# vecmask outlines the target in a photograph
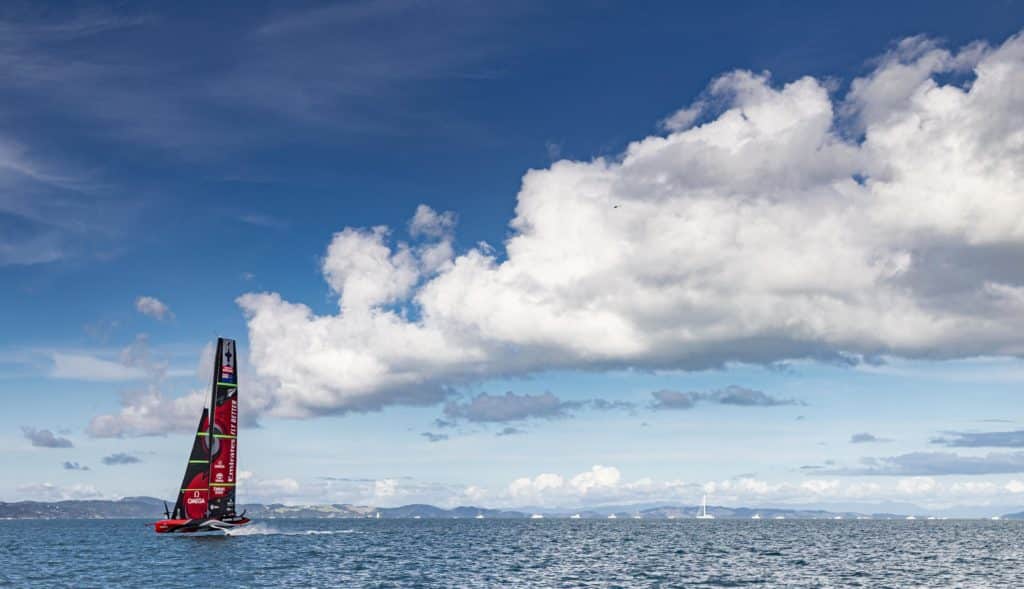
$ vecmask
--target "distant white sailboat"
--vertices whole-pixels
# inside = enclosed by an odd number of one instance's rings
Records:
[[[758,513],[757,513],[752,516],[751,515],[751,519],[758,520],[762,519],[760,514]]]
[[[539,514],[535,513],[530,516],[530,519],[542,519],[545,517],[541,514]]]
[[[702,499],[702,508],[701,513],[696,516],[696,519],[714,519],[714,516],[708,513],[707,514],[706,493]]]
[[[421,519],[423,518],[419,515],[415,515],[414,517],[413,515],[413,519]]]
[[[570,516],[570,519],[581,519],[581,514],[577,513]]]
[[[784,520],[785,518],[786,517],[782,515],[778,515],[773,518],[773,519],[778,520]]]
[[[996,515],[991,517],[990,520],[994,521],[998,521],[1001,520],[1001,516]]]
[[[617,518],[616,514],[613,513],[608,516],[608,519],[617,519]]]
[[[914,517],[916,516],[910,515],[905,518],[907,520],[915,520],[918,518]]]
[[[667,515],[667,519],[672,520],[676,519],[676,515],[672,514],[668,514],[670,515]]]
[[[842,520],[843,518],[843,516],[838,515],[833,517],[833,520]]]
[[[475,519],[484,519],[485,517],[482,513],[478,513],[475,517]]]

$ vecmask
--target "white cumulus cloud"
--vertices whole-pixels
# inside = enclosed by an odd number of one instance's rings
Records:
[[[136,299],[135,306],[137,311],[143,314],[158,320],[162,320],[172,318],[173,314],[170,309],[165,303],[154,297],[148,296],[141,296]]]
[[[113,381],[128,381],[141,379],[146,377],[146,371],[138,366],[129,366],[122,362],[117,362],[85,354],[73,353],[55,352],[52,354],[53,366],[49,376],[54,378],[63,379],[112,382]]]
[[[909,495],[919,495],[932,493],[937,489],[938,485],[935,479],[928,477],[913,477],[909,478],[901,479],[897,482],[897,490],[901,493]]]
[[[410,224],[409,241],[397,241],[389,228],[345,228],[333,237],[323,261],[323,274],[339,301],[338,313],[320,315],[275,293],[249,293],[238,299],[247,316],[254,367],[273,386],[275,412],[290,416],[376,409],[393,403],[437,403],[451,386],[492,377],[554,369],[655,368],[700,369],[729,363],[842,356],[954,357],[1024,354],[1019,335],[1024,328],[1024,267],[985,261],[1020,259],[1024,252],[1024,93],[1024,37],[1015,35],[996,48],[975,43],[956,53],[920,37],[901,42],[843,97],[831,97],[826,83],[810,76],[775,85],[768,75],[736,70],[713,81],[705,98],[666,120],[667,134],[638,138],[617,158],[557,162],[524,175],[503,257],[484,244],[455,255],[450,245],[455,217],[420,206]],[[962,77],[944,84],[938,76]]]
[[[67,486],[63,486],[47,482],[26,484],[16,487],[16,491],[27,500],[42,501],[74,500],[89,499],[98,499],[104,496],[94,485],[89,484],[77,483]]]
[[[134,343],[121,351],[121,362],[124,367],[140,370],[150,378],[150,384],[121,392],[119,412],[95,415],[85,430],[90,436],[103,438],[165,435],[169,433],[191,433],[195,431],[204,405],[210,398],[209,380],[213,370],[214,345],[209,343],[203,347],[198,359],[196,376],[198,381],[204,383],[202,388],[193,388],[178,396],[170,395],[163,377],[167,371],[167,364],[151,358],[147,338],[139,336]],[[267,391],[267,386],[261,379],[252,377],[248,363],[241,357],[239,368],[239,420],[246,428],[256,425],[271,403],[271,396]]]
[[[118,413],[97,415],[91,419],[86,431],[90,436],[104,438],[130,436],[165,435],[170,432],[186,432],[195,430],[207,395],[203,391],[195,390],[185,396],[174,398],[167,397],[156,387],[151,386],[147,389],[122,393],[121,409]]]

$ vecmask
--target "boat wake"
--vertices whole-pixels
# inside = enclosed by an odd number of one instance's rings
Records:
[[[274,535],[294,536],[317,535],[328,535],[352,533],[356,531],[352,529],[338,530],[280,530],[266,524],[254,524],[225,531],[226,536],[251,536]]]

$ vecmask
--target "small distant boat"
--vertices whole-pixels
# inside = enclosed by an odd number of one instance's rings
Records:
[[[784,520],[785,518],[786,517],[782,515],[778,515],[773,517],[773,519],[778,520]]]
[[[635,514],[637,515],[632,516],[632,519],[643,519],[643,516],[639,514]]]
[[[173,511],[169,510],[165,504],[165,519],[152,524],[156,533],[185,533],[226,531],[250,523],[245,513],[237,514],[235,508],[238,437],[238,385],[236,341],[218,337],[209,409],[205,407],[201,414],[184,476]]]
[[[667,519],[672,520],[676,519],[676,515],[672,514],[668,514],[670,515],[667,515]]]
[[[702,506],[701,513],[696,516],[696,519],[714,519],[714,515],[707,513],[707,509],[706,494],[702,497]]]
[[[929,516],[925,519],[930,521],[938,519],[934,516]]]
[[[577,513],[570,516],[570,519],[581,519],[581,514]]]
[[[544,515],[535,513],[530,516],[530,519],[544,519]]]
[[[843,520],[843,516],[839,515],[832,517],[833,520]]]
[[[485,517],[482,513],[478,513],[475,517],[475,519],[485,519]]]
[[[762,519],[760,514],[758,513],[757,513],[752,516],[751,515],[751,519],[756,520],[758,520]]]
[[[412,517],[414,518],[412,519],[422,519],[422,516],[418,515],[416,515]]]
[[[381,518],[381,514],[378,510],[378,512],[375,512],[375,519],[379,519]]]
[[[869,520],[873,518],[870,516],[857,516],[856,519],[859,520]]]
[[[914,517],[916,516],[910,515],[905,518],[907,520],[915,520],[918,518]]]
[[[998,516],[993,516],[989,519],[993,521],[997,521],[1001,520],[1001,517],[997,515]]]
[[[608,516],[608,519],[617,519],[617,518],[616,514],[613,513]]]

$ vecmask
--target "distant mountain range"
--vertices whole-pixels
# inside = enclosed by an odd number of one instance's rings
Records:
[[[481,516],[491,519],[522,519],[541,514],[546,518],[569,518],[578,514],[580,519],[606,519],[613,515],[618,519],[640,518],[645,519],[691,519],[697,515],[699,507],[666,505],[650,506],[608,506],[577,511],[528,508],[517,510],[502,510],[468,506],[445,509],[423,503],[391,508],[343,504],[308,505],[260,504],[240,505],[252,517],[261,519],[336,518],[431,519],[475,518]],[[0,502],[0,519],[79,519],[160,518],[163,513],[165,501],[150,497],[127,497],[117,500],[70,500],[51,502],[26,501],[16,502]],[[905,519],[907,514],[891,513],[867,513],[813,509],[759,508],[709,506],[708,511],[718,519],[749,519],[757,515],[764,519],[850,519],[869,517],[876,519]],[[1005,514],[1004,519],[1024,519],[1024,512]]]

